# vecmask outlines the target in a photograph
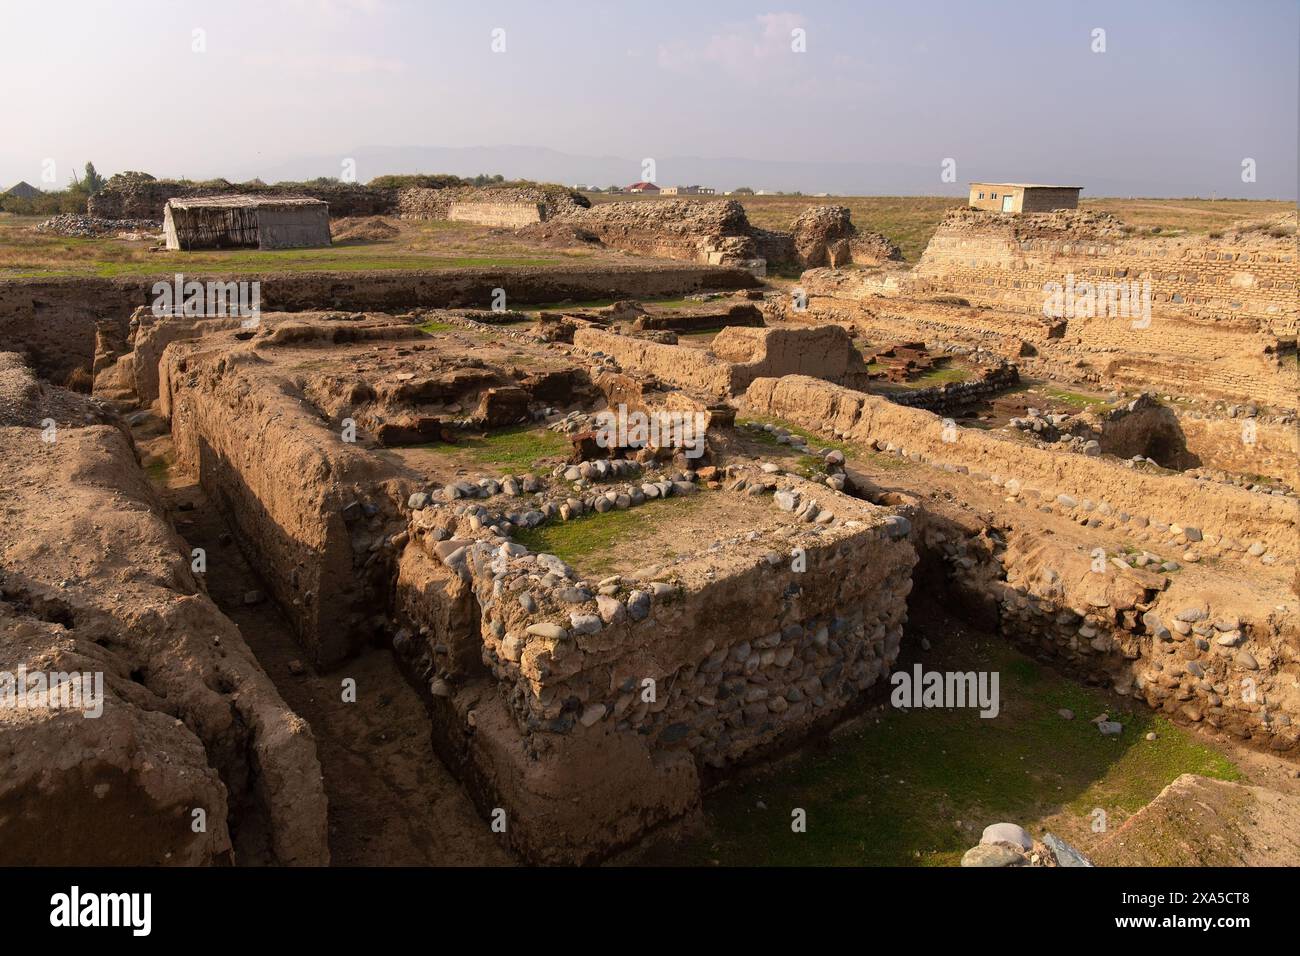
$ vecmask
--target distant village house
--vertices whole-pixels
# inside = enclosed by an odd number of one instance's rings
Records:
[[[666,196],[689,195],[712,195],[716,193],[715,188],[696,185],[683,185],[681,186],[673,186],[663,187],[660,191],[661,194]]]
[[[970,186],[969,205],[977,209],[1006,213],[1047,212],[1060,209],[1077,209],[1081,187],[1022,183],[995,183],[971,182]]]

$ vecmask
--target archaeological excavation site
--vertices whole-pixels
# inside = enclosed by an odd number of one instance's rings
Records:
[[[944,214],[915,263],[842,205],[807,206],[788,231],[758,229],[735,199],[597,203],[561,189],[414,188],[374,200],[394,229],[430,221],[467,222],[479,237],[595,248],[582,262],[519,267],[0,280],[4,672],[50,676],[39,707],[28,675],[0,720],[0,853],[8,864],[556,864],[814,862],[799,834],[848,824],[827,806],[825,774],[859,807],[850,830],[865,850],[833,849],[826,861],[1034,866],[1300,863],[1293,813],[1300,807],[1300,619],[1297,615],[1296,275],[1294,214],[1204,237],[1137,234],[1114,215],[1075,208],[1009,215],[961,207]],[[239,204],[173,199],[126,180],[117,215],[143,219]],[[967,762],[1003,746],[1034,783],[992,793]],[[877,800],[935,801],[957,820],[937,830],[910,819],[874,825]],[[1201,841],[1175,833],[1206,787],[1224,807]],[[915,794],[876,783],[933,765],[952,776]],[[68,820],[108,836],[89,846]]]
[[[276,932],[340,947],[426,926],[562,890],[623,932],[666,895],[713,915],[729,890],[782,901],[765,922],[804,932],[832,908],[953,943],[990,931],[1035,942],[1096,927],[1291,928],[1287,880],[1300,861],[1300,262],[1296,188],[1300,5],[995,1],[862,6],[813,0],[785,13],[736,5],[432,4],[371,0],[157,4],[54,0],[56,16],[6,11],[11,96],[0,154],[0,882],[0,921],[190,940]]]

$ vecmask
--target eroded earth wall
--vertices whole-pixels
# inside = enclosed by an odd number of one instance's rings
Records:
[[[191,552],[169,524],[136,458],[129,436],[83,398],[36,382],[11,353],[0,356],[0,656],[0,685],[23,669],[29,674],[100,674],[104,693],[100,715],[50,705],[0,707],[0,863],[14,864],[143,865],[239,863],[242,844],[269,842],[272,863],[320,865],[328,862],[325,797],[311,729],[287,707],[229,619],[216,608],[191,569]],[[193,827],[196,809],[206,814],[206,828]]]
[[[332,309],[351,311],[401,311],[414,308],[491,307],[496,288],[504,289],[510,304],[545,303],[569,300],[648,298],[754,287],[754,276],[742,269],[718,266],[653,264],[594,267],[513,267],[425,271],[321,272],[233,276],[184,275],[185,282],[259,282],[262,310],[293,311]],[[0,280],[0,339],[8,349],[24,353],[41,376],[62,383],[76,369],[89,370],[94,357],[97,322],[107,320],[117,321],[121,336],[125,338],[133,310],[153,303],[155,282],[174,283],[174,275],[109,279],[71,278]]]
[[[1034,488],[1046,501],[1064,495],[1072,499],[1106,503],[1135,519],[1207,530],[1236,542],[1243,550],[1256,540],[1279,559],[1295,562],[1298,550],[1296,506],[1292,500],[1225,485],[1214,485],[1178,475],[1148,475],[1126,469],[1113,462],[1077,454],[1061,454],[974,429],[947,429],[939,416],[923,410],[902,407],[882,398],[803,376],[755,379],[745,394],[741,409],[755,415],[767,415],[866,441],[880,438],[921,457],[1013,484],[1013,489]]]

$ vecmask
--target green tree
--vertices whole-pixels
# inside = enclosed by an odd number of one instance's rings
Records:
[[[83,186],[89,196],[98,192],[105,185],[105,179],[97,173],[93,163],[88,161],[85,165],[84,170]]]

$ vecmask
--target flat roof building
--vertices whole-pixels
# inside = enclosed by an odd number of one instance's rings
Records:
[[[164,231],[167,249],[179,250],[235,248],[282,249],[331,245],[328,204],[324,201],[307,197],[263,197],[247,195],[174,198],[167,201],[164,210]]]
[[[1060,209],[1077,209],[1081,186],[1069,186],[1022,183],[999,183],[971,182],[970,187],[969,205],[974,208],[1005,213],[1045,212]]]

